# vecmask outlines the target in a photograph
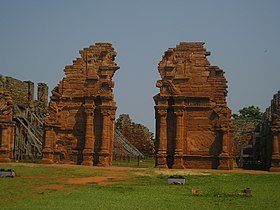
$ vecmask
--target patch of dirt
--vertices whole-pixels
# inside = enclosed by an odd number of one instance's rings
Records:
[[[106,176],[108,177],[100,176],[94,176],[96,177],[92,177],[74,178],[68,179],[67,182],[69,184],[83,184],[92,183],[96,183],[100,186],[103,186],[113,184],[127,177],[121,176]]]
[[[33,176],[29,175],[31,176],[20,176],[21,178],[32,179],[39,179],[48,178],[50,177],[44,176]]]
[[[51,184],[49,185],[37,186],[33,188],[42,189],[51,189],[61,191],[61,190],[65,190],[67,188],[63,185],[57,184]]]

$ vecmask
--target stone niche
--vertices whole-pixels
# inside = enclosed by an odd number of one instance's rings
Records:
[[[13,120],[13,115],[12,117],[13,112],[12,108],[13,104],[12,103],[12,99],[10,95],[10,92],[1,86],[0,87],[0,162],[9,162],[13,159],[14,139],[14,128],[15,126]]]
[[[80,51],[81,57],[73,61],[73,65],[65,67],[64,71],[66,76],[52,91],[52,96],[50,97],[49,110],[45,120],[45,139],[43,153],[43,163],[67,163],[87,165],[91,165],[110,166],[112,162],[112,154],[114,134],[114,124],[116,112],[116,105],[113,92],[114,82],[111,80],[115,72],[119,68],[114,60],[116,55],[114,49],[110,43],[98,43]]]
[[[176,48],[168,48],[158,66],[161,79],[157,81],[156,86],[160,89],[160,93],[154,96],[155,105],[156,131],[156,167],[163,168],[206,168],[223,169],[227,170],[233,168],[233,158],[232,154],[233,140],[233,124],[231,120],[231,111],[227,106],[226,100],[227,92],[227,82],[224,76],[224,71],[216,66],[211,66],[206,57],[211,54],[203,47],[204,43],[200,42],[183,42],[176,46]]]

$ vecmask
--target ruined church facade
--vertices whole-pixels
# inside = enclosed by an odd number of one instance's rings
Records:
[[[157,81],[156,86],[160,89],[160,93],[154,96],[155,106],[156,130],[156,167],[163,168],[205,168],[224,169],[228,170],[233,168],[232,146],[233,144],[233,125],[231,119],[231,111],[228,107],[226,102],[227,90],[227,82],[224,76],[224,71],[216,66],[211,66],[206,57],[211,54],[203,47],[204,43],[198,42],[183,42],[176,46],[176,48],[168,48],[158,66],[161,79]]]
[[[49,110],[45,120],[45,141],[43,151],[43,163],[67,163],[87,165],[91,165],[110,166],[112,162],[112,156],[114,133],[114,124],[117,107],[114,98],[113,90],[114,84],[112,78],[115,72],[119,68],[115,62],[116,52],[110,43],[96,43],[96,44],[84,49],[80,51],[81,57],[73,61],[73,65],[64,67],[65,76],[61,82],[52,90],[52,96],[50,97]]]

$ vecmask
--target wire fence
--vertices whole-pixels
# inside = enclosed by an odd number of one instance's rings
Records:
[[[139,157],[120,156],[115,156],[114,155],[112,164],[115,166],[119,166],[136,167],[149,168],[153,168],[155,165],[155,160],[154,156],[146,156],[142,157],[138,156]]]

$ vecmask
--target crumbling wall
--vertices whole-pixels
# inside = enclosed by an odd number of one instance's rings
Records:
[[[84,49],[80,51],[81,57],[76,59],[71,66],[66,66],[64,71],[66,76],[52,91],[47,117],[45,119],[45,140],[43,152],[43,162],[48,163],[68,163],[88,165],[95,165],[108,166],[112,164],[112,156],[114,132],[114,124],[116,108],[113,91],[114,83],[112,79],[115,72],[119,68],[114,61],[116,53],[110,43],[96,43],[96,44]]]
[[[37,96],[37,100],[35,102],[35,109],[37,113],[45,114],[47,110],[48,104],[48,88],[47,84],[43,83],[38,83]]]
[[[37,111],[36,112],[43,114],[45,113],[48,105],[48,86],[44,83],[38,83],[37,96],[37,101],[34,97],[34,83],[31,81],[22,81],[11,77],[0,75],[0,85],[8,91],[10,92],[11,97],[13,101],[14,110],[13,115],[14,117],[20,115],[19,110],[16,109],[15,106],[23,110],[27,107],[28,107]]]
[[[118,119],[117,122],[117,127],[129,142],[137,148],[140,152],[146,156],[149,156],[154,154],[154,146],[153,135],[149,130],[148,128],[141,124],[133,122],[130,118],[128,114],[121,114]]]
[[[10,97],[12,110],[12,119],[14,123],[12,139],[11,149],[13,154],[13,158],[17,160],[22,159],[37,158],[41,157],[43,137],[43,127],[42,122],[47,109],[48,99],[48,86],[43,83],[38,83],[37,100],[34,100],[34,83],[30,81],[22,81],[11,77],[5,76],[0,75],[0,86],[5,89],[8,93]]]
[[[260,161],[263,166],[263,168],[272,171],[280,171],[280,139],[279,141],[280,135],[280,91],[278,91],[273,97],[271,101],[271,107],[267,108],[262,120],[260,124],[259,133],[259,138],[255,145],[253,145],[255,150],[259,152],[257,154],[259,157]]]
[[[10,162],[13,158],[14,138],[14,123],[12,120],[12,99],[10,95],[10,92],[2,86],[0,84],[0,162]]]
[[[233,120],[235,130],[234,131],[234,140],[233,153],[234,157],[238,157],[240,156],[241,148],[242,145],[247,145],[251,143],[253,139],[257,128],[260,122],[259,120]]]
[[[0,75],[0,86],[2,86],[9,91],[13,100],[14,105],[17,105],[21,107],[30,106],[32,106],[34,103],[34,83],[30,81],[23,81],[10,77]]]
[[[233,155],[232,151],[233,141],[233,125],[231,121],[231,111],[227,106],[226,102],[227,88],[227,82],[224,76],[224,71],[216,66],[211,66],[206,57],[211,54],[203,47],[204,43],[198,42],[183,42],[176,46],[176,48],[168,48],[158,66],[158,70],[160,74],[161,78],[156,85],[160,89],[160,93],[154,96],[156,116],[156,139],[157,143],[156,162],[156,167],[183,168],[207,168],[232,169],[233,165]]]
[[[266,110],[261,121],[257,121],[249,123],[245,122],[241,125],[236,126],[237,130],[236,131],[235,139],[236,147],[236,152],[238,152],[238,147],[241,143],[244,148],[241,148],[240,160],[241,166],[252,169],[261,169],[273,171],[280,171],[280,150],[279,152],[280,144],[279,140],[280,136],[280,90],[272,97],[271,104]],[[237,135],[238,131],[246,130],[247,127],[248,134],[240,132],[240,135]],[[242,138],[237,138],[240,136]]]

